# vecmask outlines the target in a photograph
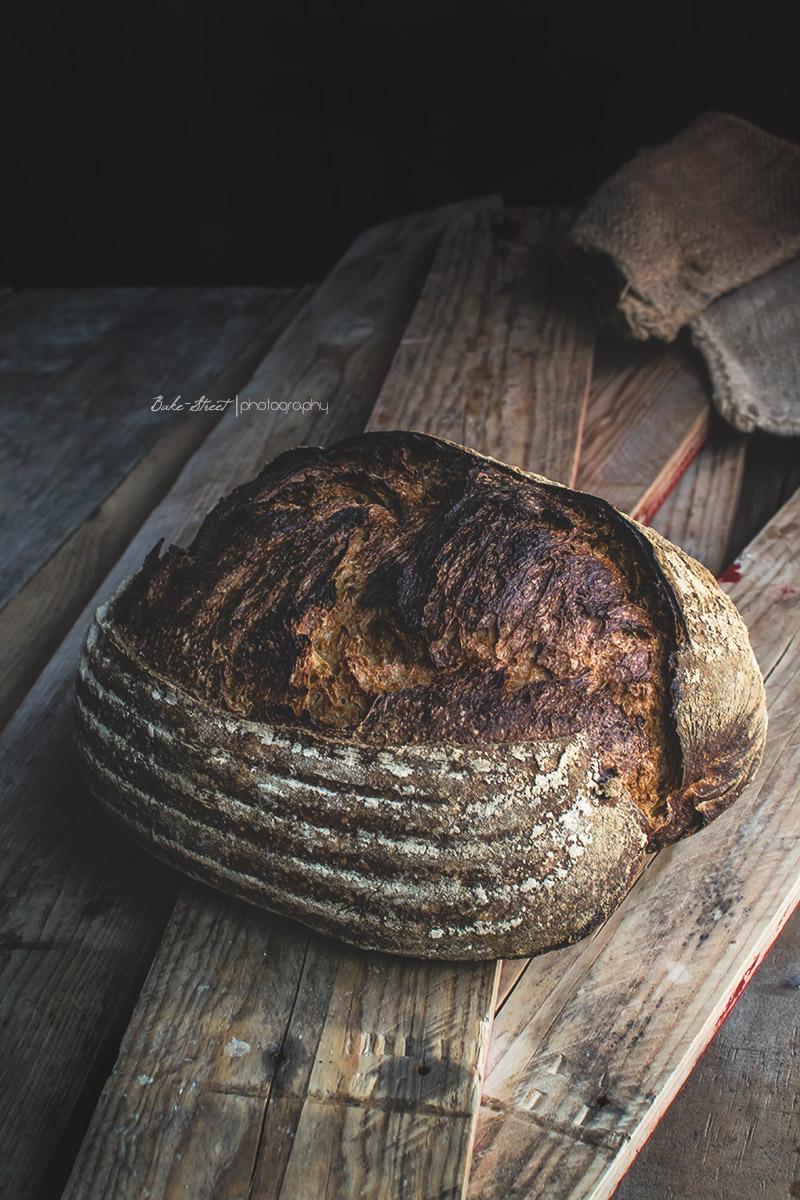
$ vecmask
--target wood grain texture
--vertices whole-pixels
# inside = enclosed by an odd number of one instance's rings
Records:
[[[594,330],[571,278],[563,276],[553,257],[553,244],[567,223],[561,210],[506,210],[472,212],[448,229],[369,423],[369,429],[407,428],[440,436],[566,484],[574,484],[590,377]]]
[[[606,334],[598,342],[576,487],[597,494],[646,524],[650,521],[709,435],[712,412],[702,365],[696,351],[682,344],[629,343]]]
[[[310,1195],[336,1200],[347,1197],[459,1197],[463,1190],[477,1112],[481,1076],[494,1004],[497,966],[422,962],[354,951],[307,934],[326,984],[303,983],[284,1038],[288,1056],[285,1092],[274,1091],[264,1099],[263,1137],[252,1159],[253,1196],[303,1200]],[[475,331],[475,307],[486,314],[498,303],[507,344],[518,346],[517,318],[527,330],[530,320],[525,279],[531,268],[531,255],[509,251],[502,280],[485,274],[496,247],[498,217],[476,210],[451,223],[369,423],[370,427],[425,427],[424,432],[461,438],[465,409],[503,391],[518,396],[527,394],[516,373],[529,382],[530,354],[487,355],[479,390],[466,390],[460,373],[440,374],[468,356]],[[565,407],[573,412],[572,435],[576,440],[590,367],[592,338],[573,308],[567,306],[547,332],[537,371],[562,384],[566,399],[551,406],[556,422]],[[575,449],[544,428],[542,413],[520,433],[517,408],[508,405],[495,432],[481,432],[483,452],[515,446],[522,466],[540,465],[539,439],[561,455],[564,474],[573,468]],[[111,1080],[91,1127],[109,1129],[102,1158],[89,1177],[96,1181],[112,1176],[123,1150],[124,1118],[111,1130],[107,1115],[119,1104],[121,1087]],[[173,1195],[159,1183],[177,1145],[162,1133],[158,1162],[142,1159],[141,1169],[152,1172],[152,1196]],[[172,1019],[167,1005],[155,1021],[139,1006],[134,1014],[130,1036],[151,1036],[154,1028]],[[188,934],[175,937],[188,961],[203,952],[203,945]],[[543,228],[539,216],[514,232],[525,244]],[[220,1011],[216,995],[209,990],[204,1019],[216,1024]],[[202,1186],[195,1196],[236,1196],[235,1190]],[[254,1009],[258,1003],[254,962],[254,984],[243,1003]],[[436,344],[413,341],[419,329],[427,329]],[[446,321],[433,316],[453,303],[456,309]],[[457,273],[465,271],[471,283],[456,285]],[[233,907],[230,919],[238,924],[246,917]],[[75,1169],[73,1187],[88,1168]],[[557,369],[563,347],[565,369]]]
[[[359,238],[279,339],[246,388],[250,398],[280,402],[269,411],[228,412],[191,459],[166,498],[151,515],[58,650],[5,730],[1,750],[7,785],[0,802],[5,853],[1,876],[6,903],[2,932],[8,952],[0,969],[0,1021],[4,1039],[5,1085],[0,1103],[0,1191],[24,1200],[33,1194],[93,1063],[103,1051],[104,1032],[124,1013],[165,919],[175,882],[155,890],[156,866],[135,856],[130,843],[107,830],[77,777],[70,716],[72,686],[82,638],[93,609],[161,538],[186,543],[217,498],[255,473],[266,458],[299,441],[332,439],[363,426],[428,268],[449,209],[374,229]],[[29,1012],[35,1007],[43,1018],[32,1025]],[[312,394],[320,407],[304,408]]]
[[[795,912],[644,1148],[614,1194],[615,1200],[723,1200],[732,1195],[770,1199],[800,1193],[800,1168],[797,1157],[796,1098],[800,1088],[800,1067],[797,989],[800,985],[800,913]],[[751,502],[766,488],[779,499],[778,485],[791,484],[785,440],[761,437],[754,441],[720,424],[653,523],[718,574],[740,547],[724,542],[732,535],[746,453],[749,459],[750,475],[748,493]]]
[[[731,532],[730,555],[731,559],[754,538],[779,507],[789,499],[800,485],[800,438],[777,437],[758,431],[746,438],[746,450],[744,476]]]
[[[769,948],[800,897],[800,851],[795,834],[800,811],[798,713],[800,709],[800,576],[799,559],[800,493],[782,509],[742,556],[743,579],[729,588],[748,624],[766,682],[771,724],[764,763],[758,776],[731,812],[705,832],[657,854],[605,928],[567,963],[550,954],[531,963],[497,1016],[470,1184],[474,1197],[609,1197]]]
[[[0,726],[5,724],[46,662],[98,586],[157,503],[166,495],[182,468],[221,418],[221,411],[179,414],[160,438],[116,488],[0,611]],[[297,291],[275,289],[266,293],[260,312],[260,322],[253,335],[208,387],[209,396],[234,396],[249,379],[280,331],[310,295],[310,288]],[[38,470],[35,453],[29,468]]]
[[[143,1022],[128,1029],[104,1097],[111,1093],[102,1121],[95,1122],[81,1149],[66,1194],[70,1196],[199,1195],[207,1187],[210,1194],[248,1195],[254,1151],[259,1141],[265,1104],[288,1060],[283,1036],[297,999],[308,956],[308,936],[290,924],[248,911],[236,919],[235,906],[197,887],[186,885],[137,1003]],[[111,1160],[107,1150],[114,1140],[125,1142],[121,1152]],[[198,954],[186,956],[181,939],[187,935]],[[217,997],[212,1021],[209,1017],[207,996],[210,991]],[[258,999],[254,1005],[242,1003],[252,987]],[[161,1153],[165,1134],[171,1153]]]
[[[617,1200],[725,1200],[734,1195],[756,1200],[780,1200],[800,1194],[797,1127],[797,1099],[800,1083],[798,992],[800,985],[800,913],[796,910],[742,996],[689,1077],[681,1091],[613,1196]]]
[[[171,425],[199,414],[150,410],[156,396],[191,404],[205,394],[214,403],[229,398],[217,389],[227,366],[251,344],[274,313],[275,293],[267,288],[113,288],[109,289],[37,289],[15,293],[3,307],[0,328],[0,382],[4,395],[5,438],[0,456],[0,476],[4,488],[2,530],[5,552],[0,575],[0,606],[6,603],[90,516]]]
[[[153,967],[64,1195],[72,1200],[99,1196],[253,1196],[263,1200],[294,1194],[330,1200],[371,1190],[390,1200],[400,1177],[409,1196],[451,1196],[448,1124],[476,1108],[478,1079],[470,1030],[487,998],[454,980],[445,964],[414,962],[414,980],[438,1008],[460,1009],[464,1019],[450,1025],[421,1017],[414,1025],[407,1021],[398,973],[407,971],[405,960],[357,952],[342,954],[336,944],[268,914],[242,907],[187,883]]]
[[[747,437],[715,420],[713,433],[652,519],[652,526],[704,564],[718,577],[729,564],[734,553],[733,534],[737,508],[743,485],[747,447]]]

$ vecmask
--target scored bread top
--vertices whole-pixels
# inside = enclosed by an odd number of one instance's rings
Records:
[[[672,837],[700,823],[694,810],[668,813],[667,799],[681,783],[683,761],[672,705],[676,652],[685,635],[681,611],[646,538],[611,506],[431,437],[412,433],[373,433],[350,438],[325,449],[302,447],[283,453],[215,507],[189,548],[155,552],[116,605],[114,617],[139,656],[195,697],[249,720],[301,727],[371,747],[436,742],[468,746],[563,739],[583,732],[601,757],[601,791],[628,794],[654,829],[679,820]]]
[[[155,547],[141,568],[98,610],[85,638],[76,690],[77,738],[88,786],[114,817],[157,856],[208,884],[363,948],[442,959],[481,959],[533,954],[568,944],[594,930],[620,903],[646,861],[647,852],[701,828],[734,802],[757,770],[767,729],[764,688],[743,621],[708,571],[669,542],[599,500],[442,440],[409,431],[360,435],[324,449],[301,447],[281,455],[214,508],[189,549]]]

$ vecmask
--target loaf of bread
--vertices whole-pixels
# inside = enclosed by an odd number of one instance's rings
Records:
[[[355,436],[326,448],[299,447],[282,454],[216,506],[188,549],[155,547],[140,570],[97,613],[85,642],[76,697],[79,745],[89,786],[102,803],[155,854],[200,880],[358,946],[426,957],[478,959],[532,954],[572,942],[598,926],[622,899],[651,851],[701,829],[736,799],[759,766],[767,713],[761,677],[740,616],[706,569],[661,537],[600,501],[437,438],[410,431]]]

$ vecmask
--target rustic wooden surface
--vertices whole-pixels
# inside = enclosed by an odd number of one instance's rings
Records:
[[[495,999],[496,969],[431,964],[348,951],[293,925],[184,884],[170,918],[177,882],[99,819],[77,778],[65,716],[86,608],[9,725],[2,748],[11,785],[0,804],[7,912],[0,927],[0,1013],[7,1083],[0,1106],[0,1193],[44,1200],[61,1192],[81,1141],[69,1195],[260,1197],[458,1196],[465,1181],[492,1008],[499,1006],[470,1191],[474,1195],[606,1196],[701,1051],[715,1016],[767,946],[793,899],[786,878],[795,854],[769,794],[751,877],[739,896],[728,842],[712,876],[722,915],[715,921],[676,885],[665,855],[654,859],[630,902],[591,940],[535,961],[504,965]],[[372,425],[421,427],[566,480],[575,473],[592,339],[574,291],[550,269],[543,247],[561,220],[488,201],[421,216],[365,233],[298,314],[288,303],[259,327],[274,337],[283,319],[295,318],[256,371],[247,393],[287,404],[315,397],[328,411],[249,413],[210,433],[96,594],[103,596],[161,536],[184,543],[216,498],[286,445],[335,439],[361,427],[379,390]],[[720,570],[800,481],[797,445],[776,454],[774,438],[727,439],[709,422],[695,361],[681,346],[665,354],[601,341],[583,435],[580,486],[589,486],[645,518],[686,471],[654,523]],[[788,1104],[798,1089],[792,924],[772,952],[780,964],[780,1022],[765,990],[750,1019],[772,1021],[763,1032],[739,1016],[772,978],[762,970],[653,1138],[618,1191],[619,1200],[713,1200],[726,1194],[726,1155],[738,1146],[736,1195],[800,1194]],[[667,902],[669,936],[680,939],[688,921],[703,946],[652,972],[624,1031],[612,1000],[632,959],[654,953],[642,914],[650,895]],[[68,581],[84,554],[95,572],[82,603],[108,564],[83,525],[19,595],[17,630],[39,601],[63,623],[76,592],[48,597],[45,579]],[[185,458],[185,444],[151,486],[117,474],[107,513],[113,525],[127,484],[136,529]],[[753,612],[770,661],[779,659],[788,600],[770,583],[757,590],[767,608]],[[85,333],[85,358],[113,367],[108,322],[127,329],[121,296],[106,316],[95,308],[97,347]],[[788,674],[793,647],[773,670],[769,689],[786,736],[796,702]],[[673,850],[689,880],[718,824]],[[790,543],[794,508],[774,524],[761,570]],[[777,754],[770,781],[791,793],[793,760]],[[218,381],[246,379],[246,353],[220,366]],[[741,555],[728,576],[753,589],[754,562]],[[541,412],[555,385],[561,398],[559,427]],[[709,944],[720,965],[718,978],[701,978]],[[31,687],[30,658],[19,667],[17,688]],[[698,1130],[698,1104],[712,1107],[716,1118]],[[587,1110],[575,1140],[576,1102]],[[540,1080],[547,1100],[529,1103]],[[744,936],[724,938],[738,920]],[[632,935],[634,954],[617,950]]]
[[[498,210],[477,213],[447,232],[369,423],[369,429],[410,428],[452,440],[504,461],[574,486],[591,371],[594,330],[581,293],[557,268],[552,246],[569,222],[556,210]]]
[[[6,411],[0,469],[4,492],[2,531],[5,549],[0,575],[0,605],[4,605],[69,536],[85,522],[140,459],[183,414],[176,411],[150,411],[156,396],[191,404],[205,394],[214,403],[229,398],[219,386],[226,367],[255,344],[264,356],[264,328],[292,295],[261,288],[118,288],[114,289],[31,289],[12,295],[4,309],[4,335],[0,344],[0,379]]]
[[[598,339],[590,398],[591,424],[582,443],[577,488],[605,497],[623,511],[645,523],[657,512],[708,436],[711,426],[711,408],[702,364],[696,351],[680,342],[667,345],[656,342],[624,342],[607,333]]]
[[[164,497],[185,464],[221,418],[222,411],[152,414],[148,407],[149,370],[148,337],[156,330],[162,342],[168,333],[188,341],[196,351],[208,331],[204,322],[179,320],[162,299],[154,310],[149,305],[145,311],[153,329],[143,322],[134,342],[143,351],[131,378],[116,380],[105,422],[112,423],[118,406],[132,403],[131,392],[138,386],[141,430],[132,430],[121,455],[106,448],[102,477],[103,486],[118,484],[0,610],[0,728],[6,723],[30,685],[154,507]],[[231,398],[248,381],[279,333],[310,294],[310,290],[260,289],[253,295],[253,311],[247,313],[249,334],[238,352],[231,337],[218,350],[217,375],[206,375],[204,386],[209,398]],[[48,460],[58,446],[57,433],[62,422],[55,422],[56,433],[48,426],[49,441],[36,454],[34,475],[50,466]],[[81,455],[75,451],[64,458],[62,469],[82,475]],[[130,329],[115,329],[105,334],[104,341],[112,344],[115,336],[130,343]],[[59,416],[81,429],[80,415],[65,409]],[[178,307],[185,302],[181,293],[171,289],[165,296]],[[3,319],[25,324],[25,317],[10,309]],[[83,508],[65,513],[63,528],[81,514]],[[208,308],[212,311],[223,302],[217,289]],[[26,410],[27,420],[42,419],[37,407]],[[206,315],[196,299],[189,313]],[[151,445],[132,469],[130,459]],[[120,353],[120,370],[130,366],[124,353]],[[35,378],[22,391],[27,396],[33,389]],[[231,356],[224,362],[226,346]],[[85,292],[78,295],[85,306]],[[13,520],[13,504],[7,518]]]
[[[7,782],[0,804],[3,841],[2,885],[11,902],[2,934],[7,951],[0,965],[0,1016],[6,1048],[6,1082],[0,1102],[0,1190],[22,1200],[33,1195],[95,1063],[104,1053],[104,1037],[129,1011],[175,894],[176,879],[130,853],[128,841],[114,835],[88,805],[72,746],[70,702],[80,643],[92,610],[134,568],[160,537],[184,544],[217,498],[254,474],[269,456],[301,440],[331,440],[362,427],[426,274],[449,210],[370,231],[362,235],[293,321],[260,366],[247,389],[252,397],[288,404],[314,399],[327,408],[224,415],[82,614],[5,729],[0,752]]]
[[[285,1012],[277,1041],[285,1049],[274,1089],[266,1082],[249,1104],[226,1102],[224,1144],[238,1147],[237,1168],[254,1181],[257,1195],[293,1200],[318,1197],[460,1196],[468,1167],[494,1002],[498,965],[425,963],[352,950],[295,930],[292,954],[272,968],[283,973],[298,956],[301,964],[295,1004]],[[413,428],[455,439],[493,395],[499,397],[493,426],[473,434],[484,453],[500,445],[523,466],[533,467],[546,452],[553,472],[566,478],[573,473],[589,381],[593,335],[582,309],[552,287],[554,221],[540,211],[509,223],[497,204],[478,206],[453,221],[441,243],[367,426]],[[153,1004],[147,992],[134,1012],[121,1054],[127,1065],[107,1084],[70,1182],[69,1196],[87,1197],[119,1186],[119,1175],[135,1165],[138,1181],[154,1195],[173,1195],[170,1173],[177,1152],[186,1158],[184,1121],[164,1122],[178,1077],[173,1057],[156,1053],[165,1037],[187,1042],[197,1024],[218,1032],[215,1044],[221,1047],[229,1020],[230,999],[212,983],[192,1007],[175,1011],[176,979]],[[181,978],[194,976],[208,952],[209,930],[196,922],[191,906],[180,904],[165,935],[171,950],[152,969],[156,983],[167,967]],[[263,931],[237,959],[237,1004],[241,1026],[259,1029],[263,984]],[[215,938],[227,945],[244,925],[267,931],[272,918],[208,898],[220,910]],[[238,1186],[211,1168],[191,1185],[194,1196],[235,1195]],[[197,1090],[204,1096],[219,1075],[218,1053],[204,1052],[193,1075]],[[154,1074],[146,1105],[130,1080]],[[490,352],[481,329],[491,328],[498,353]],[[537,354],[530,353],[531,330],[535,332]]]
[[[741,547],[736,545],[735,523],[743,489],[746,461],[747,437],[725,425],[716,417],[713,424],[714,436],[704,445],[679,482],[655,515],[651,523],[658,530],[708,567],[716,577],[721,575]],[[750,539],[743,537],[742,546]]]
[[[742,579],[728,587],[748,624],[766,683],[771,723],[764,766],[733,811],[704,832],[656,855],[605,928],[565,963],[564,974],[547,956],[531,962],[496,1018],[470,1185],[474,1196],[585,1196],[597,1200],[611,1195],[800,898],[800,848],[795,833],[800,815],[800,741],[798,737],[800,642],[800,493],[783,508],[742,555]]]
[[[800,916],[796,911],[614,1195],[615,1200],[725,1200],[732,1195],[764,1200],[800,1195],[800,1172],[796,1120],[800,1077]],[[733,562],[767,506],[786,502],[800,484],[800,439],[779,440],[762,435],[750,439],[721,427],[696,459],[653,523],[717,574]],[[724,495],[719,507],[727,516],[715,525],[705,514]],[[742,504],[729,490],[737,477]],[[729,574],[738,576],[742,560]]]
[[[480,991],[471,990],[444,965],[349,951],[297,927],[187,884],[183,891],[64,1194],[74,1200],[104,1195],[227,1196],[289,1197],[394,1196],[400,1179],[410,1195],[452,1196],[452,1138],[449,1127],[476,1112],[478,1082],[472,1033],[486,1002]],[[409,1022],[405,998],[410,985],[451,1020],[434,1019],[422,1010]]]

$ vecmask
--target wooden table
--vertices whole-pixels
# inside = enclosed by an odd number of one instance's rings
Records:
[[[791,1117],[800,1078],[796,1053],[800,989],[800,928],[791,921],[730,1020],[710,1042],[799,900],[800,531],[798,441],[737,436],[712,418],[703,366],[687,345],[620,344],[598,329],[587,298],[557,267],[553,251],[569,213],[510,209],[493,197],[411,217],[364,233],[317,288],[22,290],[1,297],[6,552],[0,584],[4,740],[2,985],[3,1087],[0,1096],[0,1195],[18,1200],[188,1197],[192,1200],[519,1197],[649,1200],[800,1195],[800,1167]],[[106,821],[81,785],[71,738],[70,700],[80,641],[92,610],[161,537],[184,545],[214,502],[288,445],[331,442],[363,428],[420,428],[595,493],[656,526],[724,576],[748,623],[767,682],[772,726],[765,765],[746,795],[710,829],[654,857],[619,911],[591,939],[527,962],[481,965],[429,963],[353,951],[279,918],[233,903],[156,865]]]

